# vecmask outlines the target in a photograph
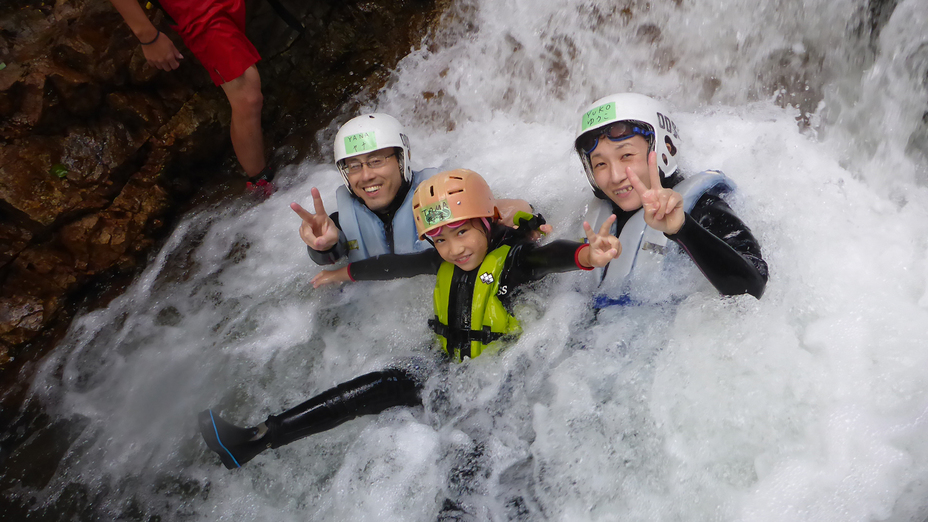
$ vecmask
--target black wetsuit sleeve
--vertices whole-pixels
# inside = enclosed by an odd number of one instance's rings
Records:
[[[437,251],[432,249],[421,252],[410,254],[386,254],[351,263],[348,266],[349,274],[353,281],[379,280],[388,280],[413,277],[419,275],[437,273],[442,261]]]
[[[706,195],[698,201],[692,212],[686,215],[684,224],[678,233],[667,236],[682,247],[717,290],[724,295],[750,294],[759,299],[763,295],[768,277],[767,264],[762,258],[760,246],[748,227],[738,218],[728,204],[716,196]]]
[[[335,263],[339,260],[347,255],[347,238],[341,230],[338,217],[338,212],[334,212],[329,216],[335,223],[339,230],[339,235],[337,243],[327,250],[322,251],[318,251],[307,245],[307,251],[311,259],[318,265],[330,265]]]
[[[576,260],[578,249],[583,246],[583,243],[564,240],[559,240],[543,245],[538,245],[533,242],[521,242],[512,247],[506,272],[504,276],[506,284],[512,287],[540,279],[549,274],[564,272],[581,269]]]

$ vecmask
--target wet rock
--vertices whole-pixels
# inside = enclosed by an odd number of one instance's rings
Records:
[[[25,296],[18,296],[9,298],[0,298],[0,338],[10,344],[18,344],[34,336],[41,328],[44,322],[44,307],[42,301],[36,298]]]
[[[228,138],[230,110],[224,95],[174,33],[162,11],[150,10],[147,14],[186,57],[179,69],[168,73],[147,66],[137,40],[107,0],[70,0],[66,2],[7,0],[0,5],[0,167],[0,369],[11,357],[35,358],[42,348],[30,342],[49,329],[77,295],[85,295],[98,278],[135,270],[178,213],[213,176],[223,184],[238,174]],[[305,28],[302,34],[289,28],[264,0],[248,0],[248,32],[264,58],[259,64],[265,99],[263,115],[267,148],[284,150],[287,160],[298,161],[314,151],[315,132],[355,106],[382,86],[394,65],[418,43],[447,0],[409,0],[393,3],[282,0]]]
[[[778,104],[783,107],[791,106],[800,109],[800,123],[807,126],[811,116],[824,96],[822,89],[828,75],[824,62],[825,58],[824,54],[810,44],[778,49],[771,52],[758,70],[758,82],[767,95],[775,95]]]

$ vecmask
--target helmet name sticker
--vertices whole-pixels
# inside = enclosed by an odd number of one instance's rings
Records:
[[[430,227],[437,224],[451,220],[452,216],[452,212],[446,199],[444,199],[436,203],[422,207],[420,210],[420,215],[426,227]]]
[[[351,135],[344,138],[346,152],[349,154],[356,153],[360,153],[377,150],[377,145],[376,136],[374,131],[369,131]]]
[[[593,108],[582,115],[582,130],[585,131],[590,128],[603,123],[615,120],[616,118],[616,106],[614,102],[611,102],[606,104]]]

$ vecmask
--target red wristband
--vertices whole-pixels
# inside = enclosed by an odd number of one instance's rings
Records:
[[[580,263],[579,256],[581,251],[585,248],[591,247],[589,243],[585,243],[579,246],[575,252],[574,260],[577,267],[582,270],[589,271],[593,270],[594,267],[588,267],[584,266]]]
[[[351,282],[357,282],[353,277],[351,274],[351,263],[350,263],[346,266],[347,274]]]

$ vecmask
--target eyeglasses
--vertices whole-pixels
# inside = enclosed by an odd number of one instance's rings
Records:
[[[605,136],[611,141],[616,142],[625,140],[637,134],[647,138],[653,135],[653,131],[639,127],[629,122],[622,121],[613,123],[605,127],[591,131],[580,136],[577,140],[576,144],[578,148],[588,155],[596,148],[600,137]]]
[[[377,156],[369,158],[366,162],[355,160],[349,163],[346,163],[345,168],[349,174],[356,174],[362,171],[363,166],[367,166],[368,168],[373,170],[378,169],[384,166],[387,159],[396,155],[396,152],[385,156]]]

